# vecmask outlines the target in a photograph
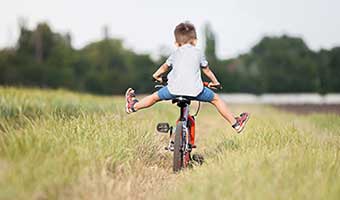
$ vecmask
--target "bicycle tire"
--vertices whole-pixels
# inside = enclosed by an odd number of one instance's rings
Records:
[[[174,148],[173,165],[173,171],[176,172],[180,171],[183,166],[183,152],[181,146],[182,148],[182,144],[183,126],[183,122],[178,122],[177,127],[176,125],[175,137]]]

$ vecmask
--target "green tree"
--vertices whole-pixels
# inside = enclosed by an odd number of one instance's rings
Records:
[[[104,39],[104,40],[90,44],[80,51],[82,59],[84,59],[83,62],[87,63],[87,72],[85,72],[85,87],[89,90],[93,92],[105,93],[109,94],[114,93],[119,94],[123,93],[128,86],[134,87],[141,92],[146,92],[149,87],[146,85],[151,85],[151,75],[155,65],[148,55],[138,55],[131,51],[124,48],[121,40],[113,39]]]
[[[285,36],[280,37],[266,37],[261,40],[260,43],[252,48],[251,55],[254,57],[252,65],[258,68],[259,72],[259,77],[261,81],[262,92],[314,92],[318,87],[318,81],[316,60],[311,52],[303,41],[303,39]]]
[[[15,48],[8,48],[0,50],[0,85],[14,85],[48,87],[56,88],[60,87],[103,94],[122,94],[127,87],[132,87],[143,93],[149,93],[152,89],[151,75],[159,65],[164,62],[165,57],[161,57],[158,61],[153,61],[148,54],[138,54],[124,47],[122,40],[110,38],[107,29],[104,39],[91,43],[79,50],[73,49],[70,34],[62,34],[54,32],[47,23],[40,23],[32,30],[28,29],[24,24],[20,25],[20,35]],[[206,24],[204,28],[205,54],[211,67],[222,84],[225,92],[250,92],[254,93],[273,92],[340,92],[340,47],[316,52],[311,51],[301,38],[285,36],[277,37],[265,37],[248,52],[233,59],[221,60],[216,57],[216,37],[210,25]]]
[[[322,50],[317,54],[318,58],[319,71],[321,87],[321,91],[322,93],[329,92],[340,92],[340,81],[339,77],[340,73],[340,47],[336,47],[330,50]]]

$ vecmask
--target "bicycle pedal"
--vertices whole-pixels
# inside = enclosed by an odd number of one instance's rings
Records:
[[[167,151],[174,151],[174,148],[173,147],[169,147],[167,146],[163,148]]]
[[[192,151],[192,149],[197,148],[197,147],[198,146],[194,145],[189,144],[188,147],[188,151]]]

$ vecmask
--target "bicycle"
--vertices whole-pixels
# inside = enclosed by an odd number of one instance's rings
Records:
[[[186,96],[178,96],[172,100],[172,103],[177,105],[180,109],[180,116],[176,123],[176,127],[174,132],[175,136],[174,142],[172,138],[173,131],[173,127],[168,124],[170,123],[157,123],[157,131],[164,133],[170,133],[170,138],[168,146],[165,149],[173,152],[173,171],[178,172],[184,168],[187,168],[192,160],[196,161],[199,164],[203,164],[204,158],[198,154],[191,155],[192,149],[196,148],[195,141],[195,118],[198,114],[200,110],[200,106],[201,102],[198,102],[198,107],[194,115],[190,115],[189,109],[191,102],[195,98]],[[220,89],[223,88],[219,85],[212,87],[211,88],[208,82],[203,82],[204,86],[214,89]],[[163,85],[156,85],[155,88],[159,88],[164,87],[164,83]],[[164,78],[163,82],[167,80]]]

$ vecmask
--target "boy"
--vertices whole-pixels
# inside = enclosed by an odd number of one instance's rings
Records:
[[[168,75],[168,85],[162,88],[158,91],[138,101],[132,88],[129,88],[126,92],[126,112],[129,114],[138,110],[149,107],[159,101],[173,99],[177,96],[189,96],[194,98],[195,100],[212,103],[223,117],[230,123],[237,133],[240,133],[244,128],[249,118],[249,113],[242,113],[239,117],[235,117],[229,110],[223,100],[208,87],[220,86],[220,84],[214,74],[211,70],[205,57],[196,46],[197,40],[195,26],[188,22],[184,22],[176,26],[174,32],[177,50],[171,54],[171,55],[163,65],[153,74],[153,78],[161,82],[161,75],[169,70],[170,66],[172,69]],[[201,77],[201,70],[211,81],[207,87],[203,87],[203,83]]]

